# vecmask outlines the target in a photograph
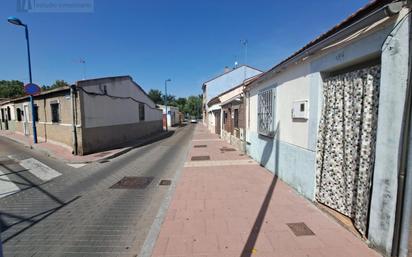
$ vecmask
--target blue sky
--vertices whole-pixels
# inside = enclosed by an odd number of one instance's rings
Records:
[[[16,0],[5,0],[0,2],[0,80],[16,79],[27,82],[28,78],[24,29],[7,24],[7,16],[16,16],[29,25],[32,55],[33,77],[34,83],[50,85],[58,78],[73,83],[83,77],[83,68],[78,59],[84,58],[86,62],[86,74],[87,78],[123,75],[129,75],[146,90],[157,88],[163,90],[164,80],[170,77],[172,82],[168,88],[169,93],[178,96],[185,96],[201,93],[202,82],[222,72],[225,66],[233,66],[235,61],[245,62],[240,40],[248,39],[248,64],[262,70],[267,70],[320,34],[326,31],[367,3],[367,0],[344,0],[289,1],[271,0],[266,1],[180,0],[94,0],[94,13],[32,13],[16,12]]]

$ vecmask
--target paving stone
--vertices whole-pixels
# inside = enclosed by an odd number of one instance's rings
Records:
[[[232,147],[209,132],[199,123],[192,141],[192,145],[208,141],[208,148],[191,148],[184,169],[172,200],[172,203],[166,215],[167,219],[161,229],[160,233],[161,237],[155,246],[153,257],[168,256],[194,256],[201,255],[223,257],[236,257],[243,256],[242,252],[249,256],[274,257],[301,257],[354,256],[370,257],[379,255],[373,250],[368,248],[366,244],[347,231],[328,216],[309,203],[288,186],[280,180],[275,180],[276,184],[267,206],[262,204],[273,181],[273,175],[250,159],[236,151],[221,153],[220,149]],[[308,236],[297,237],[286,224],[304,222],[316,235]],[[191,156],[209,155],[212,161],[198,162],[191,162]],[[183,221],[183,231],[177,236],[175,232],[180,230]],[[191,238],[197,240],[189,244]],[[338,256],[334,251],[340,251]]]

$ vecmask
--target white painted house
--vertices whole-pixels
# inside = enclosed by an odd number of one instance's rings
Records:
[[[410,8],[404,2],[382,1],[373,1],[344,21],[265,73],[245,88],[246,102],[246,137],[248,154],[308,199],[316,201],[349,217],[362,235],[368,238],[370,245],[387,255],[407,256],[408,245],[412,204],[412,160],[403,149],[409,149],[412,137],[408,137],[411,99],[409,93],[411,89],[410,42],[411,25]],[[397,179],[406,172],[406,181]]]
[[[179,108],[177,107],[171,106],[167,106],[167,123],[168,127],[172,127],[178,125],[180,121],[180,115]],[[164,117],[166,116],[166,107],[163,105],[158,105],[159,109],[161,109]],[[162,125],[165,127],[165,124]]]
[[[242,65],[233,69],[226,68],[224,73],[217,76],[203,83],[202,87],[203,93],[203,102],[202,106],[203,110],[203,122],[206,126],[208,123],[208,118],[209,108],[207,104],[213,98],[224,92],[233,88],[243,83],[247,79],[255,76],[263,72],[259,70],[246,65]]]

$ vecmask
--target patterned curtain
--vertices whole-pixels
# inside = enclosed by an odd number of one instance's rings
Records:
[[[316,173],[316,200],[336,210],[352,219],[356,228],[365,236],[366,235],[371,187],[374,162],[378,109],[378,100],[380,77],[380,66],[374,66],[329,78],[325,81],[323,90],[324,100],[318,135]]]

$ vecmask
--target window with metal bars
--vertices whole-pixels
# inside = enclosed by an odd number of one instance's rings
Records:
[[[272,137],[274,136],[274,102],[275,98],[274,93],[272,88],[260,92],[258,95],[258,133],[265,136]]]

